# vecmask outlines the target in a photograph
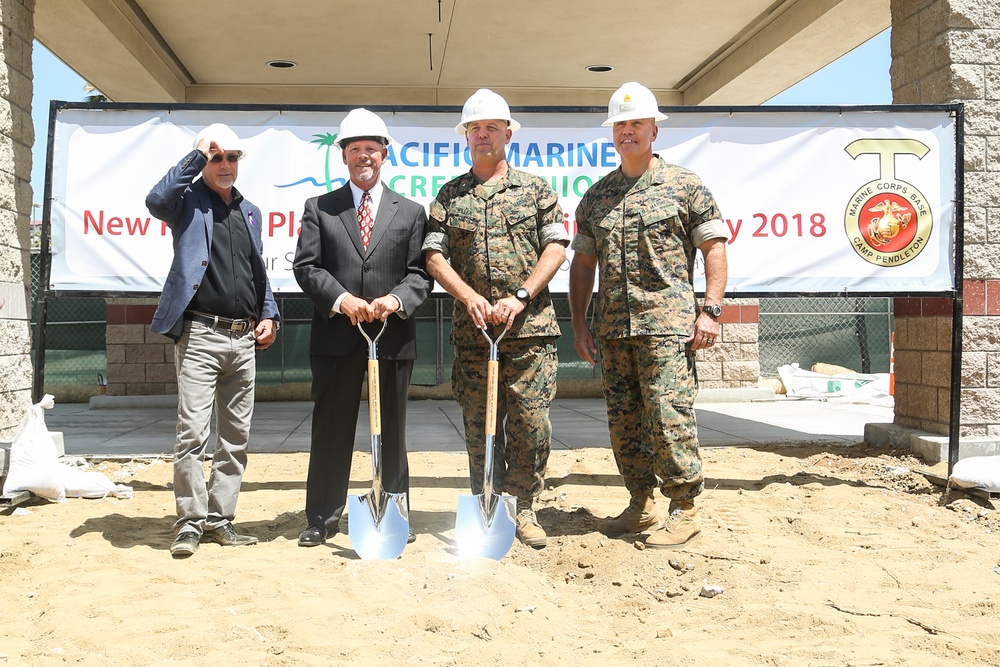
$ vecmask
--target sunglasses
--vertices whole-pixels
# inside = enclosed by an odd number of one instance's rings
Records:
[[[216,154],[211,157],[209,161],[216,164],[221,163],[224,159],[230,163],[237,163],[243,156],[243,152],[232,152],[234,153]]]

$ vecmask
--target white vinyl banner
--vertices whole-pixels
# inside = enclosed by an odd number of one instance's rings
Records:
[[[941,292],[954,289],[955,165],[955,118],[946,111],[761,111],[676,111],[661,123],[655,150],[666,160],[694,170],[714,194],[728,228],[729,296],[775,293]],[[264,254],[274,292],[299,292],[291,270],[304,200],[343,186],[348,173],[333,141],[345,111],[227,110],[58,110],[53,151],[51,224],[53,249],[50,289],[72,291],[159,292],[173,256],[169,228],[148,213],[143,200],[153,185],[192,148],[196,132],[213,121],[227,123],[243,139],[247,157],[241,162],[237,188],[263,211]],[[545,178],[558,193],[569,233],[575,233],[575,208],[590,185],[619,165],[609,129],[601,127],[604,113],[514,113],[522,125],[507,148],[510,165]],[[382,172],[383,181],[395,191],[427,206],[444,183],[470,169],[466,140],[453,131],[458,112],[381,112],[395,141]],[[568,291],[568,260],[550,286],[555,293]],[[705,282],[699,271],[694,284],[700,292]]]

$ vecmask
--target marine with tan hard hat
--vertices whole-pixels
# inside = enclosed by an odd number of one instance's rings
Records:
[[[258,538],[238,533],[232,523],[245,466],[254,401],[256,350],[266,350],[274,341],[281,322],[262,258],[262,213],[234,187],[244,153],[242,140],[229,126],[213,123],[196,134],[194,149],[172,167],[146,197],[146,207],[172,230],[173,258],[150,329],[173,339],[177,373],[178,417],[173,469],[173,487],[178,518],[174,525],[177,532],[169,551],[174,558],[189,558],[205,539],[227,546],[252,545]],[[216,412],[218,438],[211,453],[213,470],[206,483],[203,464],[207,455],[212,412]]]
[[[293,275],[313,306],[309,350],[314,405],[305,507],[307,525],[298,538],[299,547],[319,546],[339,530],[339,522],[346,505],[362,385],[368,361],[368,345],[355,325],[361,322],[387,323],[378,347],[382,434],[382,470],[384,489],[391,493],[409,493],[409,479],[406,446],[406,414],[409,383],[417,351],[414,313],[429,294],[432,286],[420,248],[426,228],[426,214],[423,206],[392,191],[380,179],[392,138],[382,118],[368,109],[353,108],[341,122],[335,142],[349,171],[349,182],[337,190],[306,201],[293,264]],[[409,541],[417,539],[411,525]]]
[[[599,354],[612,448],[632,501],[622,513],[601,523],[600,528],[609,535],[652,531],[645,543],[648,547],[673,548],[687,544],[702,531],[695,500],[704,487],[693,405],[696,393],[695,351],[712,347],[717,339],[727,276],[726,229],[713,195],[694,172],[667,162],[653,151],[660,121],[666,120],[651,90],[632,81],[618,88],[610,98],[604,127],[611,127],[621,166],[591,186],[575,211],[578,228],[572,246],[569,293],[575,347],[581,358],[595,365]],[[700,306],[692,289],[696,249],[703,255],[707,288]],[[670,501],[668,513],[661,525],[653,494],[657,486]],[[592,330],[585,315],[592,300],[596,270],[601,270]]]
[[[454,131],[466,137],[472,160],[472,170],[444,185],[430,207],[428,232],[423,244],[429,273],[456,299],[451,337],[456,350],[452,373],[452,391],[462,407],[473,494],[483,494],[485,458],[487,341],[482,334],[483,329],[494,339],[508,329],[499,345],[499,387],[494,445],[493,489],[517,497],[516,535],[525,545],[540,549],[548,540],[533,510],[533,500],[542,491],[551,438],[549,410],[556,386],[557,361],[555,339],[560,334],[548,285],[564,260],[569,237],[563,225],[563,214],[554,190],[539,177],[514,169],[507,163],[505,149],[520,125],[512,116],[508,104],[498,93],[482,88],[468,97]]]

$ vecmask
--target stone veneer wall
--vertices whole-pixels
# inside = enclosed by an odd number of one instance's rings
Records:
[[[32,366],[29,316],[29,223],[32,210],[32,195],[30,179],[34,133],[31,115],[32,91],[32,53],[34,0],[0,0],[0,108],[0,439],[11,439],[26,409],[31,403]]]
[[[758,386],[760,373],[758,337],[759,309],[757,299],[729,299],[724,301],[722,314],[719,319],[721,332],[714,347],[697,352],[697,370],[700,388],[737,388]]]
[[[1000,216],[1000,4],[1000,0],[891,0],[892,32],[891,38],[893,102],[900,104],[964,103],[965,121],[964,259],[963,352],[960,432],[962,436],[1000,436]],[[951,377],[949,363],[951,330],[950,303],[927,299],[896,299],[896,423],[947,435],[951,405],[946,398]]]
[[[961,406],[961,435],[975,437],[1000,437],[1000,280],[968,279],[964,281],[962,383]],[[994,224],[1000,224],[1000,209],[994,208],[991,214]],[[994,262],[1000,261],[1000,248],[993,244]],[[1000,192],[994,190],[993,197],[1000,197]],[[992,141],[1000,144],[1000,136]]]

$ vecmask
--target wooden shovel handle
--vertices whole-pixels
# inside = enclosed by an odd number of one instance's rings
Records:
[[[499,361],[488,361],[487,368],[487,390],[486,413],[486,420],[485,433],[489,436],[494,436],[496,432],[497,404],[498,396],[498,381]]]
[[[368,379],[368,395],[369,411],[370,431],[371,435],[381,435],[381,417],[380,402],[379,379],[379,363],[377,359],[373,360],[369,359],[367,367]]]

